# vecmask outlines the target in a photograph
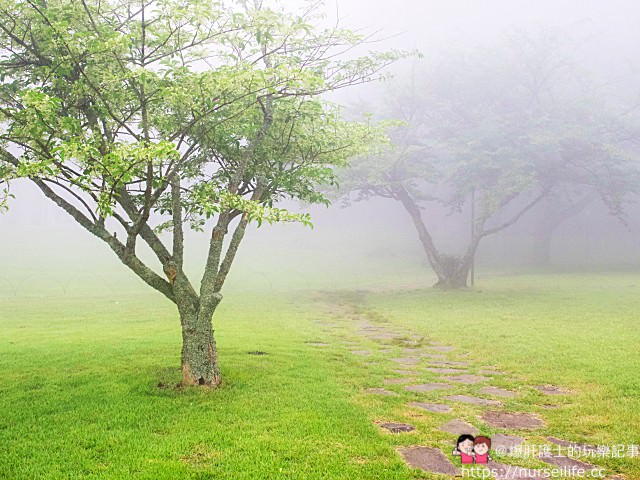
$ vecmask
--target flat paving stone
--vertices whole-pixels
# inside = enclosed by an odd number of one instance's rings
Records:
[[[307,342],[307,345],[318,347],[325,347],[330,345],[328,343],[320,342]]]
[[[474,426],[462,420],[458,419],[454,419],[440,426],[439,430],[449,433],[453,435],[459,435],[466,434],[477,435],[479,432]]]
[[[479,390],[479,393],[507,398],[512,398],[517,396],[517,392],[492,386],[487,386]]]
[[[572,393],[566,390],[565,390],[560,387],[551,385],[536,385],[538,386],[534,386],[534,388],[543,393],[547,395],[565,395],[570,393]]]
[[[437,390],[442,389],[447,389],[451,388],[451,385],[440,383],[425,383],[427,384],[412,385],[406,386],[405,389],[409,391],[418,392],[425,392]]]
[[[364,350],[353,350],[352,349],[351,354],[361,356],[368,356],[372,353],[370,351]]]
[[[392,358],[391,360],[394,362],[407,365],[415,365],[419,363],[419,359],[412,357],[402,357],[400,358]]]
[[[370,388],[366,389],[367,393],[379,395],[394,396],[398,396],[400,395],[396,393],[382,388]]]
[[[526,413],[520,413],[497,411],[487,411],[482,414],[482,419],[490,426],[499,428],[516,429],[534,429],[544,426],[544,422],[534,415]]]
[[[405,370],[393,370],[393,372],[398,374],[401,375],[416,375],[419,373],[415,371]]]
[[[479,372],[480,374],[487,375],[504,375],[504,372],[494,370],[486,369],[480,369]]]
[[[422,357],[436,359],[443,359],[447,358],[445,355],[441,354],[425,353],[421,353],[420,356]]]
[[[475,384],[483,382],[489,380],[488,378],[484,376],[467,374],[452,376],[441,377],[445,380],[452,382],[466,384]]]
[[[491,400],[467,395],[453,395],[444,397],[444,399],[455,402],[477,405],[482,406],[502,406],[501,402],[495,400]]]
[[[390,385],[406,383],[412,380],[408,378],[386,378],[388,379],[384,379],[383,383],[386,385]]]
[[[524,441],[524,438],[517,436],[498,433],[491,436],[492,448],[499,453],[504,454],[510,453]]]
[[[456,349],[452,346],[447,346],[437,345],[435,346],[430,346],[426,348],[430,348],[429,349],[441,352],[450,352]]]
[[[379,426],[384,429],[392,433],[404,433],[414,431],[415,427],[409,424],[388,422],[390,423],[380,423]]]
[[[469,364],[468,362],[458,361],[433,361],[429,362],[431,365],[446,366],[468,366]],[[443,356],[439,355],[436,357],[445,357]]]
[[[419,408],[432,412],[437,413],[448,413],[453,409],[449,405],[429,403],[423,402],[409,402],[408,406]]]
[[[435,373],[442,374],[462,374],[469,373],[467,372],[469,371],[452,368],[429,367],[425,370]]]
[[[460,473],[459,469],[451,463],[447,457],[440,450],[436,448],[420,446],[414,447],[402,447],[397,450],[403,458],[408,467],[421,469],[428,472],[433,473],[456,476]]]
[[[542,461],[562,468],[565,467],[569,469],[575,467],[584,469],[589,470],[595,468],[595,466],[581,461],[576,459],[560,455],[544,455],[540,454],[538,458]]]

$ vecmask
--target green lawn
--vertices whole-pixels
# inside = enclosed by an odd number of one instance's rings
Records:
[[[508,409],[538,412],[547,422],[545,429],[531,436],[530,442],[542,443],[544,434],[605,445],[640,443],[640,326],[637,321],[640,274],[497,276],[480,279],[474,292],[440,292],[427,288],[378,289],[356,295],[342,290],[322,298],[308,290],[262,293],[234,291],[228,294],[216,316],[216,332],[225,384],[216,391],[178,390],[172,387],[179,379],[180,326],[171,304],[151,292],[140,296],[120,292],[93,296],[54,295],[48,297],[4,295],[0,304],[0,479],[115,478],[204,478],[387,479],[437,478],[406,468],[394,448],[399,445],[425,444],[449,449],[450,435],[432,431],[441,422],[460,416],[472,420],[476,412],[472,406],[456,410],[456,415],[417,415],[404,404],[421,396],[396,385],[386,387],[401,394],[397,398],[364,394],[364,388],[379,387],[397,365],[389,359],[402,355],[402,346],[392,342],[390,353],[372,341],[358,338],[344,313],[356,308],[360,317],[405,333],[456,346],[468,353],[474,368],[492,364],[508,373],[494,384],[521,390],[520,397],[505,402]],[[638,458],[599,461],[612,472],[625,473],[628,479],[640,478]],[[373,422],[382,419],[412,422],[419,432],[400,435],[383,434]],[[560,384],[576,392],[568,397],[546,397],[528,386],[544,383]],[[368,358],[350,354],[349,341],[373,353]],[[558,409],[542,409],[543,402],[561,405]],[[337,322],[336,327],[321,327],[317,321]],[[320,348],[308,342],[327,342],[330,346]],[[265,351],[267,355],[248,355],[252,351]],[[426,371],[420,378],[435,378]]]

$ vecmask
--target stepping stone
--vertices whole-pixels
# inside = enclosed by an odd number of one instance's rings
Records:
[[[585,443],[573,442],[568,441],[549,436],[550,437],[546,437],[548,441],[556,445],[568,448],[579,450],[583,452],[591,452],[599,450],[597,446],[591,445]]]
[[[393,372],[398,374],[401,375],[417,375],[418,373],[418,372],[406,370],[394,370]]]
[[[516,429],[534,429],[544,426],[544,423],[537,417],[531,414],[525,413],[519,413],[495,411],[487,411],[482,414],[482,419],[490,426],[499,428]]]
[[[574,467],[581,468],[585,470],[590,470],[596,467],[595,466],[572,458],[560,455],[553,456],[541,454],[537,457],[543,462],[563,468],[566,468],[570,469]]]
[[[418,468],[428,472],[439,474],[457,476],[460,472],[439,449],[430,447],[417,446],[415,447],[409,447],[399,448],[398,451],[403,458],[406,464],[412,468]]]
[[[477,405],[484,406],[502,406],[502,403],[498,401],[492,400],[476,397],[465,395],[452,395],[444,397],[447,400],[455,402]]]
[[[420,402],[412,402],[407,405],[409,406],[419,408],[432,412],[439,413],[449,413],[452,409],[449,405],[439,404]]]
[[[504,454],[512,452],[515,448],[522,444],[524,438],[517,436],[497,433],[491,436],[492,448],[498,453]]]
[[[534,388],[547,395],[565,395],[571,393],[568,391],[564,390],[557,386],[549,385],[537,385],[539,386],[534,386]]]
[[[307,342],[308,345],[318,347],[325,347],[329,345],[328,343],[318,342]]]
[[[481,388],[479,391],[480,393],[490,395],[502,397],[507,398],[512,398],[518,395],[516,394],[518,393],[508,390],[497,387],[490,386]]]
[[[404,357],[402,358],[394,358],[390,360],[395,361],[393,362],[409,365],[415,365],[419,363],[419,359],[412,357]]]
[[[463,370],[451,368],[447,368],[429,367],[430,368],[426,368],[426,370],[434,373],[443,374],[458,374],[469,373],[465,370]]]
[[[487,375],[504,375],[504,372],[502,372],[494,370],[480,369],[479,372],[480,374]]]
[[[449,376],[445,377],[441,377],[445,380],[452,382],[466,384],[476,384],[488,380],[488,378],[483,376],[467,374],[459,375],[453,377]]]
[[[561,408],[561,405],[548,404],[545,404],[541,405],[541,408],[548,409],[556,409]]]
[[[421,349],[419,348],[404,348],[403,351],[404,353],[409,354],[416,354],[420,353]]]
[[[451,388],[451,385],[440,383],[426,383],[428,384],[423,384],[406,386],[405,389],[409,391],[418,392],[424,392],[437,390],[442,389],[447,389]]]
[[[407,378],[389,378],[384,380],[383,384],[384,383],[385,385],[389,385],[406,383],[411,380]]]
[[[476,435],[479,433],[477,429],[470,424],[462,420],[458,419],[454,419],[440,426],[439,430],[449,433],[453,435],[458,435],[467,434]]]
[[[363,356],[369,356],[371,353],[369,351],[365,350],[353,350],[350,352],[354,355]]]
[[[550,478],[550,475],[545,475],[532,469],[519,466],[503,464],[495,461],[489,461],[485,468],[489,470],[494,475],[490,475],[497,480],[541,480]],[[491,478],[478,474],[477,478]],[[474,467],[478,465],[473,465],[470,467]]]
[[[368,393],[379,395],[394,396],[398,396],[400,395],[396,393],[382,388],[369,388],[365,391]]]
[[[423,357],[437,359],[445,359],[446,357],[445,355],[439,354],[421,353],[420,356]]]
[[[429,346],[427,348],[441,352],[449,352],[455,350],[455,347],[451,346]]]
[[[456,361],[431,361],[430,363],[431,365],[446,366],[468,366],[469,364],[468,362]],[[438,355],[438,357],[444,357],[439,355]]]
[[[401,433],[410,432],[415,430],[414,426],[408,424],[398,423],[382,423],[378,425],[382,428],[387,430],[392,433]]]

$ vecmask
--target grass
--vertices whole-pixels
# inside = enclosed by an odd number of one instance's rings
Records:
[[[134,478],[157,479],[254,479],[258,478],[327,479],[400,479],[437,478],[406,468],[394,449],[400,445],[425,444],[450,449],[451,436],[433,429],[449,418],[475,419],[477,407],[459,407],[454,414],[423,415],[405,406],[408,401],[426,398],[425,394],[406,392],[400,384],[385,387],[400,394],[396,398],[364,394],[366,388],[379,387],[397,365],[389,359],[403,355],[401,342],[392,342],[388,353],[378,344],[356,337],[353,324],[361,317],[408,335],[418,333],[428,340],[450,344],[467,353],[473,369],[492,364],[508,373],[493,384],[520,390],[521,396],[505,401],[507,409],[536,412],[546,420],[546,428],[529,437],[531,443],[542,443],[544,434],[605,445],[638,443],[640,436],[639,326],[636,317],[640,275],[631,273],[600,274],[496,276],[480,279],[477,289],[466,292],[440,292],[425,288],[380,289],[355,294],[343,289],[318,301],[311,291],[269,292],[230,291],[216,315],[216,332],[225,383],[218,391],[177,390],[180,341],[179,323],[170,304],[152,293],[131,294],[115,289],[104,295],[3,296],[0,311],[0,479]],[[625,473],[628,479],[640,478],[638,459],[599,459],[609,472]],[[398,435],[383,434],[373,423],[380,420],[406,421],[419,427],[417,433]],[[575,393],[566,397],[546,397],[529,386],[548,383],[565,386]],[[349,354],[351,342],[372,352],[368,358]],[[415,380],[432,380],[436,376],[423,371]],[[557,409],[542,409],[543,402],[562,406]],[[337,323],[332,327],[321,327],[315,320]],[[327,342],[330,346],[316,347],[310,342]],[[248,355],[252,351],[265,351],[267,355]]]

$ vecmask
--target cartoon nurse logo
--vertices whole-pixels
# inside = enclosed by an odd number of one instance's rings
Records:
[[[453,456],[461,456],[461,464],[470,464],[474,463],[474,437],[468,434],[460,435],[456,443],[456,447],[453,451]]]
[[[475,461],[476,464],[487,464],[491,458],[489,455],[489,451],[491,447],[491,439],[485,436],[477,436],[474,440],[474,445],[473,449]]]
[[[465,465],[472,464],[487,464],[489,460],[491,460],[489,453],[491,446],[491,438],[484,436],[478,436],[474,438],[471,434],[463,434],[458,437],[455,448],[452,453],[455,456],[460,456],[461,460],[461,464]]]

